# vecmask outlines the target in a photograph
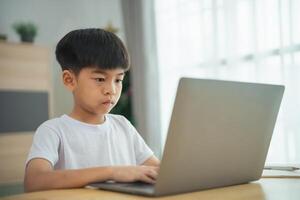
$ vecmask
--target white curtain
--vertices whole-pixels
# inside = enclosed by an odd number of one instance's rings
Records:
[[[163,0],[165,1],[155,0],[155,17],[160,85],[160,109],[162,126],[161,145],[164,143],[175,95],[177,83],[181,76],[222,79],[255,82],[282,84],[286,86],[284,97],[272,140],[267,160],[268,163],[300,163],[300,30],[300,0]]]
[[[131,59],[131,80],[133,99],[133,106],[134,116],[136,123],[136,128],[150,147],[154,152],[156,156],[161,157],[161,133],[159,109],[160,108],[159,103],[160,98],[159,89],[157,62],[154,16],[153,1],[127,0],[122,0],[122,6],[127,44]]]

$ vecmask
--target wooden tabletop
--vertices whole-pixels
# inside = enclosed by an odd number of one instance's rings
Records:
[[[282,178],[268,178],[266,179],[262,179],[258,181],[247,184],[207,190],[183,194],[154,198],[160,200],[179,200],[183,199],[187,200],[210,199],[216,200],[220,199],[224,200],[229,199],[239,200],[240,199],[271,200],[275,199],[294,200],[300,200],[300,179]],[[107,191],[88,189],[67,189],[65,190],[56,190],[37,192],[21,194],[2,198],[1,200],[130,200],[135,200],[150,199],[150,197],[139,196]]]

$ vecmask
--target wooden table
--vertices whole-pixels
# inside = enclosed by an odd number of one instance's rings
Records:
[[[289,200],[300,200],[300,179],[282,178],[266,178],[252,183],[215,189],[201,191],[183,194],[161,197],[154,199],[175,200],[196,200],[205,199],[214,200],[223,199],[221,200],[232,199],[237,200],[241,199],[270,200],[268,199]],[[99,190],[87,189],[67,189],[63,190],[57,190],[37,192],[5,197],[0,200],[130,200],[134,200],[151,199],[148,197],[139,196],[112,192]]]

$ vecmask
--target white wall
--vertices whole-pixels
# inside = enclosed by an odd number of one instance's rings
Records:
[[[54,92],[54,116],[58,116],[64,113],[70,112],[72,105],[72,95],[63,87],[61,79],[61,70],[59,65],[55,59],[55,55],[54,53],[56,44],[65,34],[74,29],[80,28],[97,27],[105,27],[110,20],[115,27],[119,28],[118,35],[124,40],[124,33],[121,4],[120,0],[0,0],[0,33],[8,35],[8,41],[19,42],[19,38],[12,28],[12,24],[18,21],[30,21],[36,23],[39,29],[35,40],[35,44],[49,47],[51,52],[51,58],[52,76]]]

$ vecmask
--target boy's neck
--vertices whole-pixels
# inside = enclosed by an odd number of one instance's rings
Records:
[[[92,124],[100,124],[104,123],[105,119],[105,115],[97,115],[92,113],[88,113],[83,111],[79,109],[73,108],[72,112],[68,115],[71,117],[82,122]]]

